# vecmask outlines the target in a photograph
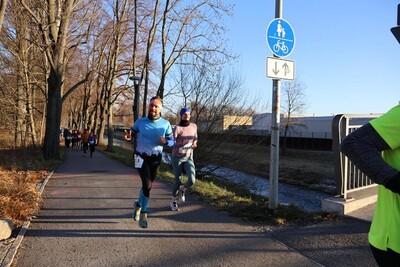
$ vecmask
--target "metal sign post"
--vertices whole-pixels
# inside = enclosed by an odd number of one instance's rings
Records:
[[[272,110],[271,133],[270,156],[270,166],[269,189],[269,210],[277,210],[278,206],[278,186],[279,164],[279,138],[280,116],[280,109],[279,105],[280,91],[280,80],[273,79],[273,84]],[[275,15],[276,19],[282,17],[282,13],[281,8],[282,0],[276,0]]]
[[[269,189],[269,210],[277,210],[278,206],[278,189],[279,167],[279,141],[280,115],[280,105],[279,107],[280,100],[280,80],[273,80],[273,96],[271,130],[270,158],[270,166]]]
[[[295,37],[293,29],[287,21],[282,18],[282,0],[276,0],[275,15],[275,19],[270,22],[267,28],[266,36],[268,45],[274,56],[273,58],[267,58],[267,77],[273,78],[273,86],[271,128],[270,161],[269,192],[269,210],[277,210],[278,206],[278,189],[279,167],[279,150],[280,128],[280,79],[294,80],[294,61],[289,61],[281,60],[280,57],[286,57],[293,51],[295,43]]]

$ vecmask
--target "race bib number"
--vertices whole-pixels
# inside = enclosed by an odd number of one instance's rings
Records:
[[[192,150],[192,143],[189,143],[187,144],[182,147],[180,147],[178,151],[180,152],[178,153],[185,154],[189,151]]]
[[[142,159],[139,155],[135,154],[134,157],[135,164],[135,168],[141,168],[143,164],[144,161],[143,158]]]

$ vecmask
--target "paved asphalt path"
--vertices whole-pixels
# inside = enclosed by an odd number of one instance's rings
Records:
[[[188,195],[186,203],[181,205],[181,210],[177,212],[170,211],[169,206],[171,187],[166,184],[156,181],[152,190],[149,206],[149,228],[143,230],[132,218],[132,205],[138,194],[141,184],[137,171],[111,159],[98,152],[91,158],[80,151],[68,151],[65,162],[53,173],[44,190],[44,205],[38,217],[32,221],[25,235],[12,264],[19,267],[30,266],[141,266],[145,267],[156,266],[327,266],[376,266],[368,247],[367,234],[370,223],[345,217],[338,222],[330,222],[304,227],[286,228],[281,230],[265,231],[260,227],[249,225],[201,202],[193,195]]]

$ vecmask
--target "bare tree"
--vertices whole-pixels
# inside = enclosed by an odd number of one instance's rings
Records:
[[[15,110],[13,111],[15,124],[14,133],[14,143],[16,146],[27,145],[36,145],[41,140],[38,136],[37,123],[43,116],[43,100],[45,97],[45,90],[43,82],[43,76],[42,68],[38,66],[43,62],[43,55],[34,44],[37,40],[37,36],[30,26],[30,22],[26,12],[16,0],[12,0],[9,4],[7,15],[4,22],[6,26],[3,30],[0,37],[3,47],[7,49],[3,54],[4,58],[8,57],[8,68],[13,70],[4,73],[5,76],[3,82],[9,86],[13,91],[9,97],[14,99]],[[10,76],[15,76],[15,82],[10,83]]]
[[[307,106],[306,97],[305,91],[306,87],[302,82],[298,80],[292,81],[287,81],[283,83],[282,88],[282,96],[283,94],[281,106],[284,115],[283,126],[284,133],[283,135],[282,154],[285,155],[286,151],[286,147],[287,135],[290,129],[294,129],[297,127],[302,127],[302,125],[294,122],[292,117],[296,114],[302,114],[305,110]]]
[[[48,91],[46,118],[46,126],[43,147],[43,155],[45,159],[50,159],[59,158],[59,133],[62,110],[62,97],[68,96],[63,94],[63,86],[65,75],[67,44],[67,40],[69,36],[70,24],[74,9],[77,8],[77,0],[49,0],[40,4],[32,5],[28,5],[24,0],[20,0],[22,5],[29,13],[33,19],[35,21],[42,38],[40,45],[46,54],[46,58],[49,64],[49,71],[47,79]],[[77,88],[88,79],[87,75],[83,80],[79,81],[68,90],[67,94]]]
[[[108,142],[107,151],[113,151],[113,131],[112,126],[113,122],[112,117],[113,113],[113,109],[112,107],[117,98],[119,93],[115,91],[117,75],[118,75],[119,69],[122,40],[126,32],[127,24],[127,16],[128,0],[115,0],[114,5],[111,7],[113,11],[112,30],[112,42],[110,43],[110,47],[107,62],[107,66],[105,76],[105,81],[103,85],[105,92],[104,105],[104,110],[106,114],[107,128],[108,138]],[[102,139],[103,127],[100,130],[100,140]]]
[[[212,72],[209,65],[203,62],[202,64],[192,64],[191,67],[180,65],[179,72],[176,78],[179,82],[174,93],[175,97],[167,99],[167,103],[174,108],[173,112],[177,114],[182,106],[189,106],[192,110],[192,121],[198,125],[199,137],[199,144],[195,154],[196,166],[199,176],[204,176],[217,171],[219,167],[224,165],[226,157],[221,157],[219,152],[226,146],[238,139],[241,133],[241,128],[251,124],[252,116],[255,111],[248,106],[256,107],[255,102],[249,103],[248,99],[242,97],[246,94],[243,85],[243,80],[237,72],[228,72],[222,65],[218,68],[214,66]],[[240,157],[245,155],[238,150],[235,154],[235,159],[240,165]],[[229,120],[229,125],[237,125],[238,130],[227,126],[226,121]]]
[[[100,136],[100,140],[107,124],[111,130],[115,103],[132,103],[123,99],[133,98],[133,93],[124,93],[131,89],[127,84],[127,76],[139,73],[144,82],[143,98],[143,115],[146,111],[147,94],[158,92],[159,96],[180,96],[179,92],[168,84],[169,74],[173,72],[175,66],[189,66],[200,71],[207,77],[233,56],[226,50],[222,35],[225,29],[219,19],[224,15],[230,13],[230,7],[217,0],[136,0],[132,1],[124,0],[101,1],[83,0],[49,0],[45,1],[23,0],[12,0],[10,6],[20,7],[20,15],[14,17],[15,21],[21,20],[19,28],[14,27],[5,32],[10,37],[16,32],[19,39],[9,39],[7,45],[2,39],[4,55],[0,63],[13,68],[8,70],[3,69],[0,74],[3,84],[10,80],[11,75],[14,82],[2,91],[10,99],[4,100],[18,105],[19,115],[14,110],[12,121],[18,118],[15,127],[18,140],[25,141],[27,135],[33,144],[43,142],[43,154],[46,159],[59,158],[59,129],[62,121],[64,126],[78,127],[91,126]],[[208,95],[203,95],[200,106],[206,110]],[[191,102],[193,93],[187,93],[186,99]],[[216,82],[217,76],[207,78]],[[121,107],[117,110],[127,110]]]
[[[222,1],[208,0],[183,1],[181,0],[166,0],[164,6],[162,13],[161,33],[161,54],[160,58],[161,64],[160,82],[157,91],[157,95],[163,98],[165,94],[165,81],[168,73],[177,60],[186,55],[190,55],[210,65],[220,64],[223,58],[234,58],[226,49],[222,34],[226,30],[219,20],[223,15],[230,15],[230,7],[225,6]],[[210,55],[210,53],[218,54],[223,57],[202,57]]]
[[[141,76],[141,81],[144,76],[144,85],[143,102],[142,115],[146,114],[147,108],[146,109],[147,98],[149,91],[149,85],[151,66],[151,54],[153,50],[154,43],[156,39],[156,33],[158,22],[159,0],[154,0],[154,7],[149,16],[150,19],[148,28],[149,28],[148,32],[146,49],[143,64]]]

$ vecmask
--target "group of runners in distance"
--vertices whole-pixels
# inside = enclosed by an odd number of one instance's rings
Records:
[[[70,129],[66,128],[64,128],[61,132],[64,139],[66,149],[70,149],[82,150],[85,155],[89,149],[90,153],[90,157],[92,157],[95,150],[95,146],[97,145],[97,138],[93,130],[89,132],[89,130],[85,128],[83,132],[82,132],[78,130],[74,130],[70,131]]]

